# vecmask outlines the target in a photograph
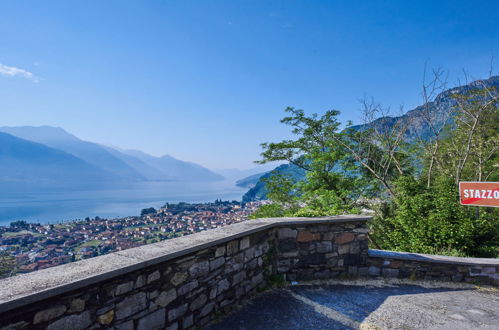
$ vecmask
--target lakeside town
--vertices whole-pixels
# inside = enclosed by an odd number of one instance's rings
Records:
[[[56,224],[36,224],[19,221],[12,222],[9,226],[0,226],[0,251],[11,260],[2,273],[6,275],[31,272],[75,261],[123,250],[172,238],[182,236],[247,220],[254,211],[267,201],[243,203],[235,201],[226,201],[216,200],[216,202],[192,204],[187,203],[167,204],[157,210],[153,208],[142,209],[140,216],[132,216],[110,219],[103,219],[98,217]]]

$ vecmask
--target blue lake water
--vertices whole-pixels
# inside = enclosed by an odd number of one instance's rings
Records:
[[[151,207],[157,208],[168,202],[174,203],[179,202],[210,202],[216,199],[229,200],[240,200],[247,189],[235,186],[233,181],[218,181],[214,182],[143,182],[97,189],[83,188],[50,188],[10,187],[0,186],[0,225],[6,225],[15,220],[25,220],[30,222],[51,223],[98,216],[104,218],[119,217],[139,214],[142,208]]]

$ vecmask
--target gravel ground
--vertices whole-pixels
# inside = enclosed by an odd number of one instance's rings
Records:
[[[245,329],[249,330],[266,329],[389,329],[499,329],[499,290],[495,288],[481,288],[470,285],[446,283],[372,280],[373,281],[329,282],[303,284],[267,291],[252,299],[238,310],[225,317],[221,322],[212,325],[207,329]]]

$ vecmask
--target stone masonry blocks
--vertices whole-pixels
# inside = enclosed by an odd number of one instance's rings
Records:
[[[359,268],[372,275],[374,270],[360,263],[367,260],[366,219],[357,220],[320,222],[297,220],[297,225],[290,222],[250,233],[173,258],[157,263],[147,263],[141,268],[126,272],[90,285],[0,314],[0,325],[18,329],[77,329],[92,328],[137,329],[193,329],[205,326],[221,313],[226,313],[265,285],[269,277],[280,272],[288,279],[298,280],[313,279],[326,279],[341,276],[357,276]],[[384,269],[383,273],[394,275]],[[490,268],[482,272],[491,272]]]

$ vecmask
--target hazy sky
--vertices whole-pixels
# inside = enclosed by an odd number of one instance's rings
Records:
[[[384,104],[396,107],[402,103],[409,109],[419,104],[424,62],[450,70],[450,81],[455,82],[463,67],[478,79],[487,76],[492,54],[499,58],[499,1],[211,1],[1,1],[0,9],[0,126],[41,125],[60,126],[83,139],[125,148],[140,149],[155,155],[167,154],[213,168],[250,167],[259,154],[259,143],[284,139],[289,131],[278,122],[286,106],[295,106],[311,112],[340,109],[344,120],[359,121],[359,99],[365,95],[372,96]]]

